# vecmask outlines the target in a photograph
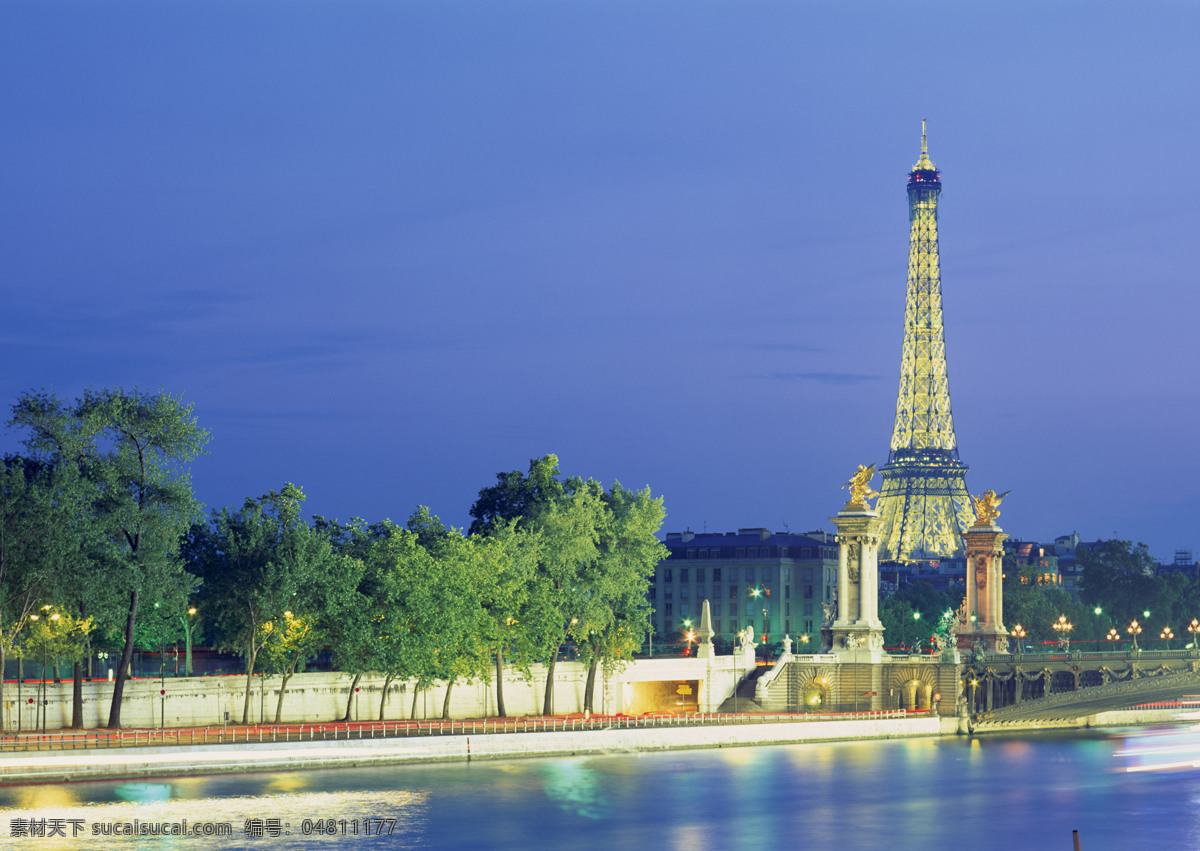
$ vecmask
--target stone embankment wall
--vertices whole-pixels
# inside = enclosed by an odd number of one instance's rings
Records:
[[[191,678],[139,679],[126,682],[121,718],[124,727],[167,727],[210,726],[241,722],[246,693],[246,676],[195,677]],[[349,702],[351,720],[378,720],[383,696],[384,677],[364,674],[352,696],[352,674],[322,672],[297,674],[289,680],[283,703],[283,723],[342,720]],[[388,687],[382,715],[387,721],[413,718],[415,692],[415,718],[441,718],[446,688],[445,682],[417,691],[412,681],[393,681]],[[42,721],[37,704],[41,699],[40,682],[4,683],[5,731],[41,729]],[[543,666],[534,666],[532,680],[506,675],[503,692],[508,716],[541,715],[546,675]],[[495,683],[456,683],[451,690],[450,715],[454,718],[477,718],[497,715]],[[555,666],[554,711],[559,714],[583,712],[587,670],[580,663],[560,662]],[[249,723],[274,722],[282,677],[255,675],[251,684]],[[90,728],[106,726],[114,684],[106,679],[83,683],[84,727]],[[46,683],[46,730],[71,726],[72,682]],[[598,678],[595,697],[596,711],[620,711],[616,706],[603,706],[606,696],[612,701],[614,689]]]
[[[9,783],[255,772],[408,763],[652,751],[674,749],[798,743],[812,741],[929,736],[953,733],[954,722],[928,716],[920,718],[851,720],[628,729],[615,728],[574,732],[510,733],[307,742],[129,748],[116,751],[70,751],[0,754],[0,782]]]

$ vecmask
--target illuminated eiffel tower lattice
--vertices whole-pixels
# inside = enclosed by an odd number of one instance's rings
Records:
[[[910,248],[900,384],[888,462],[882,470],[882,489],[876,508],[883,521],[880,558],[899,560],[935,559],[962,553],[961,532],[975,520],[964,477],[968,467],[960,461],[955,437],[947,377],[938,240],[937,205],[941,187],[939,172],[928,156],[924,122],[920,157],[908,178]]]

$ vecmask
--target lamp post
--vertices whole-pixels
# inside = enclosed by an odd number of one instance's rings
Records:
[[[1019,653],[1024,653],[1023,640],[1026,636],[1026,632],[1023,628],[1021,624],[1017,624],[1010,633],[1013,638],[1016,639]]]
[[[1095,618],[1095,627],[1097,650],[1099,649],[1101,637],[1101,632],[1100,617],[1102,613],[1102,607],[1096,606],[1093,611]]]
[[[1175,637],[1169,625],[1163,628],[1160,634],[1160,638],[1166,641],[1166,648],[1164,649],[1170,650],[1170,641]]]
[[[165,728],[165,638],[166,624],[169,616],[159,602],[155,602],[154,607],[159,616],[160,624],[160,730]]]
[[[921,613],[918,611],[914,611],[913,616],[916,640],[915,641],[915,649],[919,654],[920,650],[921,639],[919,626],[919,622],[921,618]]]
[[[1059,641],[1062,648],[1065,652],[1069,650],[1069,634],[1074,625],[1067,621],[1065,615],[1060,615],[1057,621],[1052,624],[1052,628],[1060,635]]]
[[[1115,628],[1110,627],[1110,629],[1105,638],[1109,641],[1119,641],[1120,636]]]
[[[41,679],[37,691],[39,698],[39,703],[45,687],[45,643],[43,643],[43,664],[41,672]],[[40,706],[35,706],[34,731],[36,733],[39,725],[38,718],[38,714],[40,710]],[[35,622],[39,620],[39,615],[35,614],[30,614],[30,620]]]
[[[1191,649],[1195,649],[1197,645],[1197,634],[1200,633],[1200,621],[1194,617],[1187,629],[1192,635],[1192,640],[1190,644]]]
[[[1139,651],[1137,636],[1142,633],[1143,630],[1138,621],[1134,619],[1126,630],[1132,637],[1132,648],[1135,652]]]
[[[763,597],[763,603],[762,614],[763,618],[762,641],[766,649],[765,656],[769,662],[769,616],[770,590],[764,583],[757,583],[750,591],[750,595],[755,598]]]

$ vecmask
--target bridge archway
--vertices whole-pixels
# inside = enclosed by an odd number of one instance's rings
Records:
[[[927,667],[905,666],[891,674],[889,689],[899,708],[908,711],[929,711],[932,707],[932,696],[937,690],[936,672],[930,671]]]

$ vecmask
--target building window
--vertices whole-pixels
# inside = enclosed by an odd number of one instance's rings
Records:
[[[721,612],[721,606],[720,602],[716,602],[711,604],[711,612],[713,616],[720,616]]]
[[[722,620],[718,619],[715,621],[714,632],[719,633],[721,632],[721,621]]]
[[[804,615],[811,615],[813,612],[813,604],[810,602],[806,602],[803,604],[804,608]]]
[[[722,578],[721,573],[721,568],[714,567],[713,570],[712,579],[714,583],[720,582]]]
[[[758,548],[752,547],[747,550],[747,558],[758,558]]]
[[[680,582],[687,583],[689,580],[689,570],[685,568],[680,570],[681,576]]]
[[[785,605],[785,615],[790,615],[790,602],[785,602],[784,607]]]
[[[785,632],[789,632],[791,631],[790,626],[790,620],[785,620]]]
[[[738,547],[736,550],[736,558],[746,558],[746,548],[742,547]]]
[[[785,591],[784,595],[785,599],[790,599],[790,585],[785,585]]]
[[[656,587],[649,587],[649,599],[653,601],[657,599],[657,591]]]
[[[783,572],[783,577],[785,581],[790,581],[791,575],[791,567],[784,567]],[[786,547],[783,551],[784,556],[786,556]]]
[[[729,574],[728,578],[730,582],[734,582],[735,583],[739,581],[739,569],[735,567],[729,569]]]
[[[738,595],[738,589],[736,585],[729,585],[729,599],[737,599]]]
[[[665,605],[665,609],[664,613],[667,618],[671,617],[673,612],[673,604],[668,601]]]
[[[690,559],[694,559],[696,556],[696,550],[693,548],[689,548],[686,553],[686,558]]]
[[[805,599],[813,599],[813,585],[805,585],[804,596]]]
[[[668,568],[664,570],[664,582],[669,583],[673,581],[672,570]]]
[[[754,582],[756,578],[756,573],[754,567],[748,567],[746,570],[746,582]]]
[[[696,583],[700,584],[704,583],[705,577],[704,568],[696,568]]]

